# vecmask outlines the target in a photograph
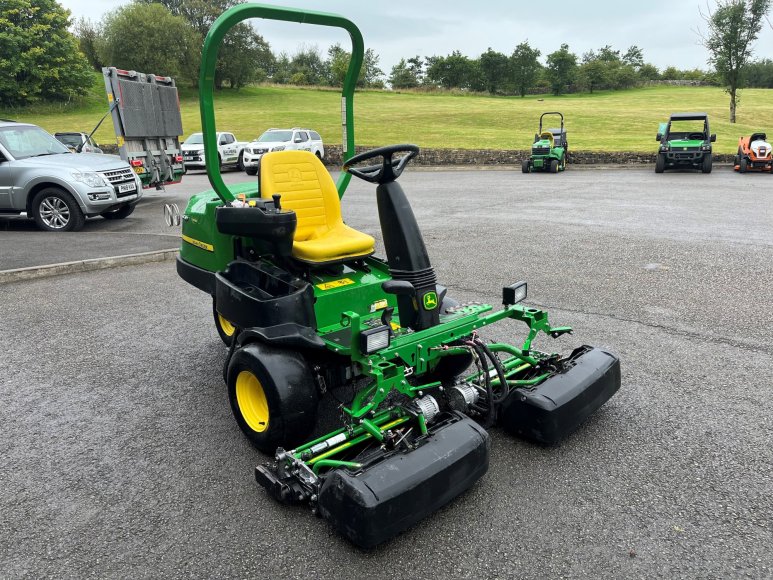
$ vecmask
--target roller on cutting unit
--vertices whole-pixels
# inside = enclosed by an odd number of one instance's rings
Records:
[[[567,436],[614,394],[620,386],[620,362],[612,353],[587,346],[569,348],[566,354],[535,348],[538,337],[553,340],[570,334],[569,326],[552,326],[545,311],[526,305],[527,282],[505,282],[501,308],[475,302],[460,305],[438,281],[417,220],[398,180],[420,149],[412,144],[391,145],[354,155],[353,95],[364,53],[361,31],[350,21],[338,15],[245,3],[228,10],[214,24],[205,42],[200,87],[202,125],[211,190],[192,196],[182,219],[182,246],[176,269],[182,278],[211,296],[214,323],[229,352],[223,371],[234,419],[251,443],[270,458],[261,460],[253,473],[258,485],[279,502],[307,505],[351,542],[368,549],[411,527],[476,484],[488,472],[491,444],[487,429],[499,427],[537,443],[553,443]],[[318,157],[306,151],[269,152],[262,157],[258,182],[226,186],[216,162],[213,81],[218,47],[227,31],[238,22],[254,17],[344,28],[352,39],[352,56],[342,92],[343,168],[336,184]],[[375,256],[375,238],[344,223],[341,200],[352,176],[373,184],[385,256]],[[486,327],[506,319],[522,322],[526,334],[515,344],[483,340]],[[340,427],[326,434],[315,431],[320,400],[332,396],[339,400]]]

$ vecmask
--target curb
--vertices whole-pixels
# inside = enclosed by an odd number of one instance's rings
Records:
[[[22,281],[98,270],[157,262],[171,261],[175,259],[179,251],[178,248],[116,256],[29,267],[0,271],[0,284],[4,284]]]

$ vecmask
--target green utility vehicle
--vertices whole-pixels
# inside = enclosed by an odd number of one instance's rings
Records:
[[[668,122],[660,123],[656,139],[660,144],[655,167],[656,173],[663,173],[665,169],[678,168],[690,168],[701,169],[703,173],[712,173],[712,145],[716,140],[716,135],[710,133],[708,115],[704,113],[677,113],[671,115]]]
[[[564,118],[561,112],[547,112],[540,115],[539,130],[535,135],[531,150],[531,156],[522,162],[522,173],[529,173],[533,171],[547,171],[554,173],[565,170],[568,147],[567,136],[564,127]],[[558,115],[560,119],[560,128],[554,128],[543,130],[543,118],[548,115]]]
[[[435,511],[474,484],[488,470],[490,441],[487,429],[497,425],[518,436],[549,445],[568,435],[617,391],[621,383],[618,357],[598,348],[583,345],[563,355],[535,345],[538,337],[557,338],[571,333],[569,326],[552,326],[545,311],[521,304],[527,297],[527,282],[506,283],[502,292],[503,309],[476,302],[460,305],[437,280],[416,219],[398,179],[419,149],[414,145],[393,145],[354,155],[353,96],[365,50],[359,29],[342,16],[249,3],[230,8],[214,24],[205,41],[200,82],[201,113],[207,171],[213,189],[192,197],[185,211],[181,251],[176,268],[182,278],[212,296],[215,323],[229,348],[223,373],[233,414],[245,437],[273,459],[255,468],[256,482],[281,503],[308,505],[354,544],[368,548],[386,540]],[[307,151],[268,152],[261,159],[259,182],[226,187],[217,162],[213,83],[218,48],[228,29],[250,16],[344,28],[352,39],[352,55],[342,92],[344,168],[336,184],[317,156]],[[385,257],[374,256],[374,238],[343,223],[340,202],[352,175],[376,185],[374,210],[379,214]],[[480,334],[488,325],[507,319],[522,322],[526,336],[516,344],[485,342]],[[337,399],[341,427],[313,437],[321,398]]]

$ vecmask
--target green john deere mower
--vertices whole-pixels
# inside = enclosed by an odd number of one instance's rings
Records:
[[[584,345],[564,355],[535,348],[537,337],[557,338],[572,332],[568,326],[552,326],[545,311],[520,304],[527,296],[526,282],[508,283],[503,289],[501,310],[485,304],[455,302],[437,281],[416,218],[397,179],[419,151],[415,145],[393,145],[354,155],[353,94],[363,55],[363,41],[357,26],[341,16],[245,3],[228,10],[214,24],[205,42],[200,86],[202,122],[209,179],[213,189],[191,197],[183,219],[183,243],[176,267],[181,277],[212,296],[217,327],[229,347],[224,374],[233,415],[249,441],[273,458],[255,468],[255,480],[278,501],[288,504],[306,504],[352,542],[364,548],[379,544],[424,518],[473,485],[488,470],[490,440],[486,430],[497,425],[515,435],[548,445],[568,435],[617,391],[620,384],[619,361],[613,354]],[[317,158],[304,151],[273,152],[262,157],[259,182],[226,187],[216,161],[213,83],[217,49],[226,31],[250,16],[345,28],[352,40],[352,56],[342,93],[344,168],[337,185]],[[373,184],[386,257],[374,256],[374,238],[343,223],[340,201],[352,175]],[[526,336],[518,344],[488,343],[478,333],[505,318],[523,322]],[[339,400],[340,428],[311,439],[322,397]]]
[[[538,133],[535,135],[530,157],[522,161],[522,173],[528,173],[535,171],[546,171],[552,173],[557,173],[566,169],[566,161],[568,149],[567,135],[564,126],[564,118],[561,112],[546,112],[540,116]],[[543,118],[549,115],[558,115],[560,119],[560,128],[552,128],[543,130]]]

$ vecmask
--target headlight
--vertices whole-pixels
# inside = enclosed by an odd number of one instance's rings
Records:
[[[111,185],[103,176],[95,172],[89,172],[73,171],[72,176],[75,181],[83,183],[91,187],[102,187]]]
[[[517,304],[522,301],[527,297],[527,284],[525,280],[503,288],[503,305],[507,306]]]
[[[381,350],[389,346],[390,340],[390,327],[385,325],[360,332],[360,344],[361,352],[368,354]]]
[[[277,146],[272,148],[272,151],[283,151],[285,150],[286,146]]]

